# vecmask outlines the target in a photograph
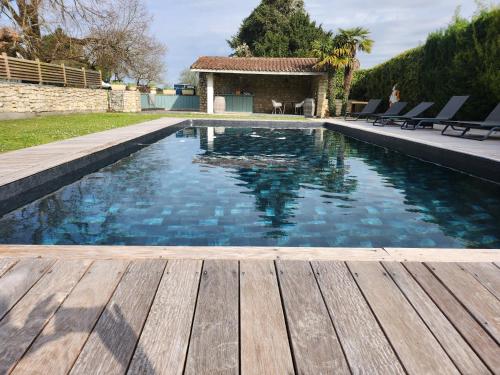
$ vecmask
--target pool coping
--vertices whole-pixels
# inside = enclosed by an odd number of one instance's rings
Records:
[[[321,261],[359,261],[382,262],[464,262],[468,263],[485,262],[494,262],[500,269],[500,249],[455,249],[433,248],[352,248],[316,247],[262,247],[240,246],[118,246],[96,245],[0,245],[0,258],[21,258],[28,257],[64,259],[172,259],[225,260],[272,260]]]
[[[338,132],[355,139],[399,152],[409,156],[476,177],[500,184],[500,157],[485,154],[479,155],[473,152],[473,148],[481,144],[480,142],[468,139],[446,137],[436,134],[435,140],[431,141],[417,137],[430,130],[401,131],[396,133],[388,133],[385,127],[368,126],[364,121],[347,121],[340,119],[329,119],[322,124],[326,128]],[[459,150],[454,147],[465,146],[469,148]],[[447,140],[449,144],[438,143],[443,139]],[[500,145],[500,141],[494,140],[496,142]]]

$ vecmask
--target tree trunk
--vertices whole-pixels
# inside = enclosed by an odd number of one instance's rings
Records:
[[[336,70],[334,69],[328,69],[328,74],[327,93],[328,107],[329,115],[336,115],[335,102],[335,80]]]

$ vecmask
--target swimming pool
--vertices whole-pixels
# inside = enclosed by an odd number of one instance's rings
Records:
[[[0,243],[44,244],[174,245],[381,247],[427,247],[500,248],[500,186],[353,139],[325,128],[285,129],[227,127],[188,127],[133,154],[0,218]]]

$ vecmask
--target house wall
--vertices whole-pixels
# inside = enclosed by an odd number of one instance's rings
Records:
[[[323,117],[327,108],[326,95],[326,77],[322,76],[266,75],[229,74],[216,73],[214,76],[214,87],[215,95],[234,94],[238,91],[251,93],[254,97],[254,112],[259,113],[271,113],[273,109],[272,104],[273,99],[279,102],[285,102],[287,106],[287,113],[293,112],[290,104],[300,102],[306,98],[314,98],[317,106],[317,116]],[[200,73],[200,77],[198,91],[200,98],[200,112],[207,112],[206,73]]]

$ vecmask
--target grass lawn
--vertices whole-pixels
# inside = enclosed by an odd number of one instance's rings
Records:
[[[267,115],[209,115],[201,113],[144,113],[136,114],[114,113],[99,113],[45,116],[26,119],[0,121],[0,153],[56,141],[134,124],[164,117],[185,118],[237,119],[303,121],[303,118]]]
[[[124,126],[155,119],[163,117],[158,114],[145,114],[101,113],[95,113],[91,114],[81,114],[67,115],[47,116],[16,120],[6,120],[0,121],[0,152],[5,152],[74,137]]]

